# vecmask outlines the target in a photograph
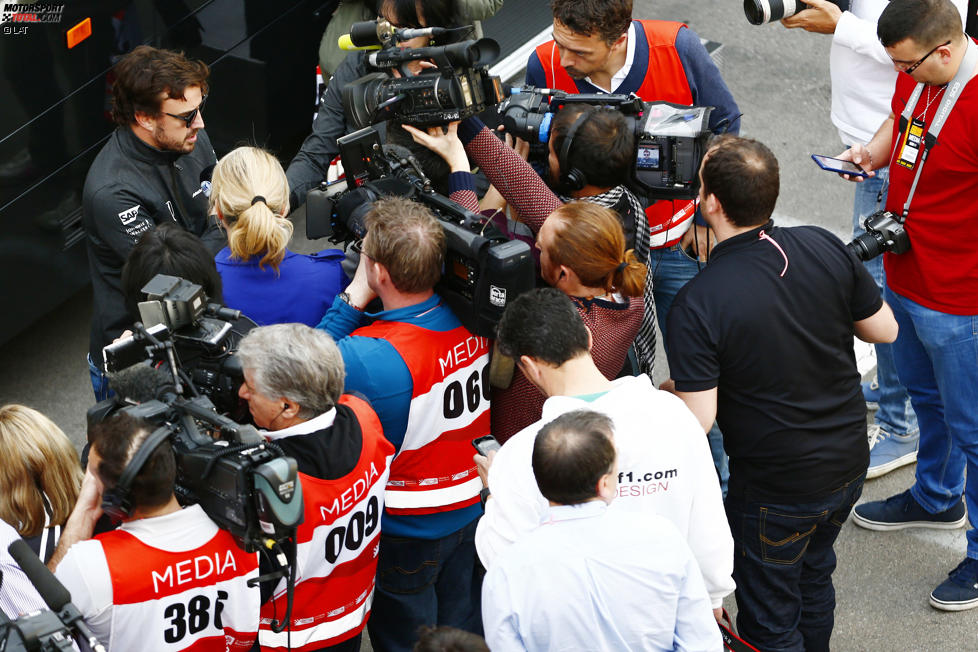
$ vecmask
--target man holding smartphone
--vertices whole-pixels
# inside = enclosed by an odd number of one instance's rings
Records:
[[[877,21],[890,0],[852,0],[849,10],[844,12],[836,5],[826,0],[806,0],[809,8],[781,21],[785,27],[832,35],[830,62],[832,89],[831,118],[844,145],[869,142],[881,122],[889,115],[892,92],[896,77],[891,61],[876,36]],[[897,376],[891,344],[875,344],[877,363],[876,380],[863,386],[867,402],[879,405],[873,423],[869,427],[871,454],[867,479],[878,477],[916,460],[919,435],[916,417],[905,389]],[[853,215],[853,238],[862,236],[864,218],[885,206],[888,184],[888,171],[885,167],[856,187]],[[882,292],[887,282],[881,257],[864,263]],[[965,10],[966,0],[953,0],[961,12]]]
[[[898,255],[888,251],[883,258],[888,280],[885,296],[899,323],[899,336],[894,345],[894,357],[901,380],[905,382],[922,430],[914,486],[899,495],[855,507],[854,523],[869,529],[887,531],[915,527],[952,530],[966,523],[964,497],[971,520],[966,557],[930,595],[930,604],[937,609],[954,611],[978,607],[978,489],[978,252],[973,245],[978,235],[978,144],[974,124],[978,109],[978,44],[962,31],[960,9],[947,0],[892,0],[880,16],[877,33],[898,75],[889,114],[869,143],[852,147],[840,156],[872,170],[889,166],[891,188],[885,209],[901,217],[910,241],[910,250]]]

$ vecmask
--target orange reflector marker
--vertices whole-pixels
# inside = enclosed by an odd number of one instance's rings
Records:
[[[91,18],[86,18],[66,31],[66,36],[67,48],[71,49],[92,35]]]

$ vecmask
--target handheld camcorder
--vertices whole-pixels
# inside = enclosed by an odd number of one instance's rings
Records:
[[[803,0],[744,0],[744,12],[749,22],[754,25],[760,25],[766,23],[778,21],[786,17],[792,16],[809,7]],[[828,0],[844,11],[848,11],[850,4],[850,0]]]
[[[244,420],[248,418],[247,406],[238,398],[238,390],[243,380],[243,373],[237,360],[233,355],[244,331],[250,330],[256,324],[239,312],[208,301],[206,294],[200,286],[180,278],[160,274],[153,278],[142,290],[148,298],[138,304],[141,321],[145,329],[159,339],[174,341],[174,350],[181,362],[180,368],[187,372],[195,388],[209,397],[220,412],[228,414],[234,420]],[[112,373],[120,371],[146,359],[145,343],[135,338],[128,338],[109,345],[103,351],[106,372]]]
[[[390,119],[421,127],[443,124],[475,115],[497,104],[504,97],[500,79],[488,74],[488,68],[499,56],[499,45],[495,40],[485,38],[429,47],[401,49],[397,43],[420,36],[443,36],[455,31],[444,28],[396,29],[383,19],[353,24],[350,34],[340,38],[341,47],[348,49],[378,49],[367,56],[368,65],[380,71],[366,74],[343,89],[344,112],[351,124],[358,129]],[[437,67],[411,76],[404,63],[430,59]],[[392,77],[389,71],[398,67],[402,77]]]
[[[625,115],[635,132],[635,150],[631,181],[653,199],[694,199],[699,189],[698,171],[712,133],[709,127],[709,117],[714,107],[692,107],[663,102],[646,103],[633,94],[572,94],[550,89],[514,88],[509,97],[499,105],[498,110],[507,131],[531,143],[548,143],[553,117],[560,108],[573,103],[615,108]]]
[[[852,240],[847,246],[861,261],[868,261],[886,252],[897,254],[905,253],[911,247],[909,237],[904,226],[904,219],[888,211],[880,210],[866,217],[864,224],[865,232]]]
[[[149,328],[137,321],[132,338],[108,346],[104,352],[111,386],[116,396],[96,404],[88,412],[89,424],[98,423],[121,411],[166,430],[177,460],[177,496],[182,504],[200,504],[211,519],[230,533],[245,551],[268,550],[291,537],[302,516],[302,494],[294,458],[286,457],[279,447],[264,441],[252,425],[242,425],[219,413],[211,399],[202,393],[182,367],[176,348],[183,337],[215,346],[226,343],[229,324],[200,316],[208,299],[200,287],[180,278],[157,275],[143,289],[157,306],[140,306],[142,315],[162,316],[162,321]],[[234,312],[216,305],[209,309],[216,315],[234,316]],[[223,365],[234,359],[229,352],[224,352]],[[136,356],[138,362],[121,368]],[[185,335],[189,326],[193,335]]]
[[[508,240],[485,218],[466,209],[432,189],[430,181],[406,148],[393,145],[382,147],[377,130],[368,127],[338,139],[348,189],[341,194],[330,196],[325,186],[309,192],[307,202],[307,238],[330,237],[333,242],[354,241],[365,236],[364,217],[373,202],[386,196],[404,197],[423,203],[431,209],[444,228],[447,244],[445,268],[436,289],[465,327],[474,334],[489,338],[495,338],[495,328],[507,303],[523,292],[534,288],[534,265],[529,246],[525,242]]]

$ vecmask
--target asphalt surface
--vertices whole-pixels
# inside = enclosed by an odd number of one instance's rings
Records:
[[[786,30],[779,25],[751,26],[743,16],[740,1],[693,0],[635,0],[635,17],[684,20],[703,37],[722,43],[722,72],[744,114],[741,134],[764,141],[779,157],[783,183],[775,217],[782,224],[812,223],[826,227],[846,239],[851,233],[852,188],[834,175],[819,170],[809,158],[810,153],[834,155],[843,149],[829,118],[830,94],[828,56],[830,39],[826,36]],[[959,651],[978,650],[977,612],[943,613],[930,608],[926,596],[965,555],[964,529],[947,532],[914,529],[893,533],[870,532],[846,523],[836,546],[839,562],[834,578],[838,601],[832,647],[837,650],[908,650]],[[19,401],[47,413],[78,444],[84,441],[85,411],[93,402],[85,360],[90,316],[90,293],[82,292],[0,348],[0,404]],[[906,489],[913,481],[912,465],[866,483],[862,499],[880,499]],[[327,246],[304,243],[295,248],[307,252]],[[661,355],[662,364],[656,375],[659,380],[668,373]]]

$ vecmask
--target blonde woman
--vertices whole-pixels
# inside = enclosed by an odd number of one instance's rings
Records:
[[[39,411],[21,405],[11,404],[0,407],[0,519],[15,528],[44,562],[53,554],[61,529],[75,505],[83,475],[76,450],[61,429]]]
[[[289,190],[284,171],[276,158],[260,148],[239,147],[229,153],[217,163],[212,177],[211,214],[216,215],[228,233],[228,245],[214,257],[223,283],[225,305],[242,312],[260,325],[293,322],[316,326],[337,295],[349,283],[340,266],[345,255],[338,249],[328,249],[312,255],[298,254],[287,249],[293,230],[292,224],[286,217],[289,205]]]

